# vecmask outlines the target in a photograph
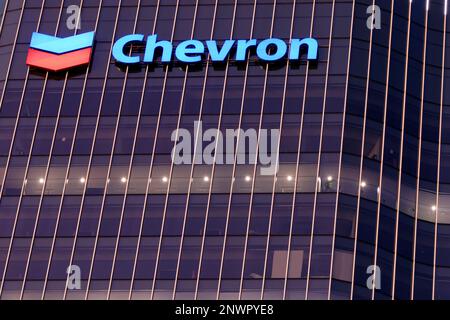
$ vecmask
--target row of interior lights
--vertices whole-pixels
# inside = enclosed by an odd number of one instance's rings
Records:
[[[361,183],[361,188],[366,188],[368,184],[364,181],[363,180]],[[294,180],[294,178],[290,175],[286,177],[286,180],[290,182]],[[167,179],[169,178],[165,176],[161,179],[163,183],[167,183],[169,179]],[[252,180],[251,176],[246,176],[244,181],[248,182],[252,181]],[[328,183],[333,181],[333,177],[328,175],[327,179]],[[39,181],[40,185],[45,183],[45,179],[40,177]],[[210,178],[206,175],[203,179],[204,182],[209,182]],[[124,183],[128,182],[126,177],[122,177],[120,181]],[[86,179],[83,177],[79,180],[82,184],[86,183]],[[110,179],[108,179],[108,182],[110,182]],[[24,182],[27,183],[27,180]]]
[[[361,185],[361,188],[365,188],[367,187],[367,183],[363,180],[360,185]],[[252,181],[252,177],[247,175],[245,178],[245,181],[248,182]],[[169,178],[165,176],[161,179],[163,183],[167,183],[169,179],[167,179]],[[328,183],[333,181],[333,177],[328,175],[327,179]],[[127,178],[123,177],[120,179],[121,183],[125,183],[127,182]],[[40,177],[39,181],[40,185],[45,183],[45,179]],[[203,179],[204,182],[209,182],[210,178],[206,175]],[[437,211],[437,206],[434,205],[430,208],[433,212]],[[293,181],[293,177],[289,175],[286,178],[289,182]],[[83,176],[83,178],[80,178],[80,183],[84,184],[85,182],[86,184],[86,180]],[[378,188],[377,191],[380,192],[380,188]],[[108,184],[110,181],[110,179],[108,179]],[[27,180],[24,182],[27,183]]]
[[[161,179],[163,183],[167,183],[170,179],[166,176],[165,176]],[[363,180],[360,185],[362,189],[367,187],[367,183]],[[252,181],[252,177],[247,175],[245,178],[245,181],[248,182]],[[126,177],[122,177],[120,181],[122,182],[120,183],[125,183],[128,181]],[[295,178],[291,177],[290,175],[286,177],[286,180],[290,182]],[[328,183],[333,181],[333,177],[328,175],[327,179]],[[45,179],[40,177],[39,181],[40,185],[45,183]],[[203,179],[204,182],[209,182],[210,178],[206,175]],[[85,182],[86,184],[86,180],[83,176],[81,179],[80,177],[80,183],[84,184]],[[378,188],[377,191],[380,192],[380,188]],[[110,181],[110,179],[108,179],[108,184]],[[24,182],[27,183],[27,180]],[[432,210],[435,211],[435,209]]]
[[[82,184],[86,183],[86,179],[83,177],[81,178],[79,179],[81,180],[79,180],[81,184]],[[39,180],[39,184],[43,184],[45,183],[45,179],[44,178],[40,178]],[[128,180],[124,177],[122,177],[120,181],[123,183],[126,183],[127,181]],[[29,183],[28,182],[28,180],[25,180],[25,184]],[[108,184],[110,181],[110,179],[108,179]],[[69,180],[65,181],[68,182],[68,181]]]
[[[167,183],[169,180],[169,178],[165,176],[161,179],[162,182]],[[252,181],[252,177],[250,176],[245,176],[245,181],[248,182]],[[290,182],[294,180],[295,179],[291,176],[287,176],[286,179],[286,180]],[[204,182],[209,182],[210,180],[211,179],[207,176],[206,175],[203,179]],[[82,184],[86,183],[86,179],[83,177],[79,180]],[[127,182],[127,178],[123,177],[122,177],[120,181],[123,183],[125,183]],[[45,183],[45,179],[44,178],[40,178],[39,181],[40,184],[44,184]],[[326,180],[330,182],[334,180],[333,179],[330,175]],[[108,179],[108,182],[110,182],[110,179]],[[27,183],[27,180],[24,182]]]

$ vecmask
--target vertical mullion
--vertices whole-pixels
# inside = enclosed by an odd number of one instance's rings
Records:
[[[100,121],[104,98],[107,82],[109,70],[111,62],[111,57],[114,39],[115,38],[118,21],[119,18],[122,0],[119,0],[115,21],[114,29],[111,41],[111,45],[109,55],[105,72],[105,77],[103,83],[102,92],[100,102],[100,106],[98,112],[94,134],[94,139],[91,147],[86,177],[86,183],[84,184],[80,208],[77,221],[77,225],[75,233],[74,238],[70,260],[69,266],[72,265],[76,248],[78,237],[79,227],[80,229],[81,217],[83,208],[86,195],[87,188],[92,162],[93,155],[95,146],[95,140],[97,136],[99,123]],[[64,300],[67,296],[67,285],[64,292]],[[88,294],[88,286],[85,293]]]
[[[400,202],[402,179],[403,163],[404,141],[405,128],[406,106],[407,92],[409,64],[410,39],[412,7],[412,3],[409,2],[408,24],[407,37],[405,60],[405,75],[403,91],[402,115],[401,138],[400,144],[399,165],[399,173],[397,194],[396,213],[395,239],[394,241],[393,266],[392,291],[391,295],[392,301],[395,297],[396,273],[398,241],[399,226],[400,214]]]
[[[371,28],[369,42],[368,61],[367,74],[366,85],[365,100],[363,120],[362,138],[361,147],[361,152],[359,170],[358,187],[357,202],[357,206],[355,228],[355,235],[353,253],[352,280],[350,294],[350,299],[353,300],[355,281],[355,271],[356,265],[357,245],[358,241],[359,221],[360,208],[361,196],[361,187],[363,170],[364,160],[365,147],[366,125],[368,102],[369,89],[371,69],[372,54],[373,36],[373,28]],[[372,5],[375,6],[375,0],[373,0]]]
[[[334,255],[335,251],[334,249],[336,240],[337,224],[337,220],[339,200],[340,190],[341,174],[343,154],[344,141],[345,125],[347,110],[348,96],[349,76],[350,72],[350,67],[352,48],[352,42],[354,21],[355,5],[356,5],[355,0],[353,0],[352,10],[350,31],[348,56],[345,88],[344,101],[344,108],[342,124],[342,129],[340,147],[339,163],[338,167],[337,188],[335,207],[332,245],[331,260],[329,280],[328,299],[330,301],[331,297],[333,273]]]
[[[318,160],[315,179],[315,186],[314,199],[312,220],[309,250],[307,275],[305,296],[305,300],[308,300],[309,292],[309,287],[311,267],[314,241],[315,221],[318,193],[318,183],[320,176],[320,171],[322,151],[323,138],[324,128],[324,122],[326,110],[326,100],[328,89],[329,69],[330,65],[331,53],[332,40],[334,19],[335,7],[335,0],[333,0],[332,6],[331,19],[330,29],[329,33],[328,54],[324,88],[324,92],[322,109],[321,122],[321,128],[319,142]]]
[[[446,51],[446,46],[447,18],[447,0],[445,0],[444,18],[443,25],[443,33],[442,56],[441,81],[440,107],[439,124],[439,132],[438,155],[437,175],[436,198],[436,204],[435,219],[434,223],[435,225],[434,234],[433,268],[432,296],[432,300],[435,300],[436,282],[436,274],[437,252],[438,229],[439,219],[438,221],[439,209],[439,203],[440,181],[441,152],[443,116],[444,94],[445,69]]]
[[[298,180],[301,151],[303,129],[304,123],[304,119],[306,100],[307,89],[308,85],[309,73],[310,62],[309,59],[306,63],[305,83],[304,83],[302,100],[301,113],[300,125],[299,130],[299,139],[297,147],[296,170],[295,172],[293,196],[291,213],[290,228],[288,243],[286,263],[285,279],[284,280],[283,300],[286,299],[286,294],[288,282],[288,273],[290,261],[290,257],[292,242],[292,237],[295,212],[296,201],[299,178]],[[310,31],[309,37],[312,37],[314,25],[316,8],[316,0],[313,0],[311,16]]]
[[[418,164],[417,168],[416,189],[415,211],[414,224],[413,247],[412,271],[411,284],[411,294],[410,298],[414,299],[415,272],[416,266],[416,254],[418,226],[419,197],[421,164],[422,150],[423,121],[424,104],[425,84],[426,71],[427,59],[426,53],[427,53],[428,29],[429,11],[429,0],[427,0],[426,5],[425,25],[424,32],[424,43],[423,56],[422,79],[421,97],[420,110],[419,133],[418,154]]]

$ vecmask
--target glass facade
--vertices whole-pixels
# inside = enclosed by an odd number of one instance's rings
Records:
[[[447,0],[5,0],[0,2],[0,275],[0,299],[434,299],[450,299],[450,137],[450,39],[447,35]],[[242,64],[231,58],[224,64],[215,64],[205,58],[201,64],[187,66],[174,63],[125,67],[117,65],[111,55],[115,40],[132,33],[153,34],[177,44],[187,39],[213,40],[281,38],[288,43],[293,38],[313,37],[320,43],[318,62],[264,64],[252,55]],[[279,129],[279,169],[275,175],[262,175],[262,164],[211,163],[175,164],[171,156],[175,144],[172,135],[179,128],[195,134],[195,121],[202,121],[203,130]],[[64,37],[96,30],[95,49],[90,66],[56,74],[28,68],[25,62],[33,31]],[[70,288],[68,278],[79,268],[81,288]],[[81,9],[79,24],[77,18],[75,5]],[[247,158],[259,153],[249,148]]]

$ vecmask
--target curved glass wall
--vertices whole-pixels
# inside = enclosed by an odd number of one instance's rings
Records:
[[[449,113],[450,51],[446,0],[415,1],[401,0],[131,0],[43,0],[35,1],[1,1],[6,5],[0,28],[0,299],[450,299],[450,285],[450,167]],[[127,69],[114,64],[110,48],[117,39],[132,33],[153,34],[177,44],[186,39],[213,40],[281,38],[288,43],[292,38],[314,37],[320,43],[318,62],[263,64],[252,56],[242,64],[232,57],[223,65],[212,64],[206,57],[200,65],[141,65]],[[172,162],[173,132],[181,128],[195,138],[200,120],[204,129],[227,130],[279,130],[279,167],[275,175],[264,175],[264,165],[250,161],[260,150],[249,141],[241,155],[248,160],[241,164],[233,157],[210,163],[196,161],[181,165]],[[63,37],[96,30],[95,48],[90,67],[56,74],[28,68],[25,63],[32,31]],[[81,289],[67,288],[67,267],[81,270]],[[80,23],[73,22],[75,9],[80,8]]]

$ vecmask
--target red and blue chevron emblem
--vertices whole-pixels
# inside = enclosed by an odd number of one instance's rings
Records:
[[[94,43],[95,33],[91,32],[64,38],[60,38],[35,32],[32,37],[26,63],[28,66],[43,69],[50,71],[57,72],[80,66],[86,65],[90,63]]]

